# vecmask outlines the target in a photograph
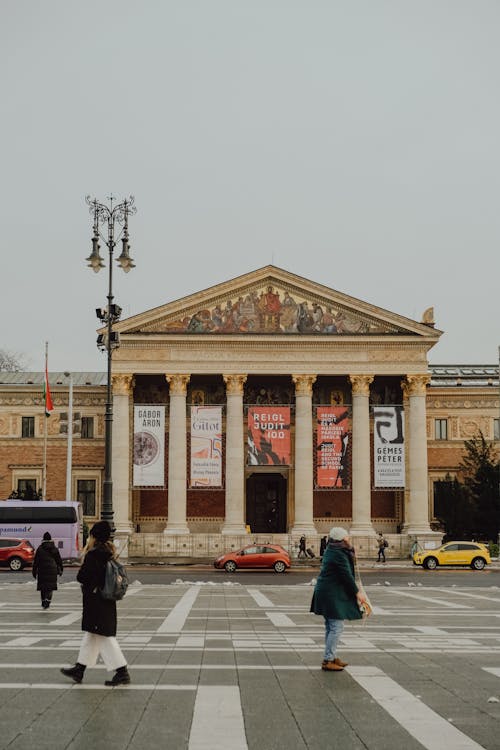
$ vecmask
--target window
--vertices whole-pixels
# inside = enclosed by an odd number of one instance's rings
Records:
[[[49,507],[45,506],[39,507],[27,505],[27,507],[0,507],[0,521],[4,523],[31,523],[59,524],[76,523],[77,519],[76,515],[76,511],[74,507]]]
[[[500,440],[500,418],[496,418],[492,421],[494,422],[493,427],[494,436],[494,440]]]
[[[96,516],[96,480],[92,479],[79,479],[77,482],[77,500],[82,504],[83,514],[85,516]]]
[[[451,544],[444,547],[442,548],[442,552],[445,552],[458,551],[459,547],[459,545],[457,544]]]
[[[20,499],[30,500],[33,499],[37,499],[36,484],[36,479],[32,478],[33,479],[18,479],[17,486],[17,492]]]
[[[463,543],[458,545],[458,549],[462,551],[469,550],[481,550],[481,549],[478,545],[474,544],[469,544]]]
[[[94,417],[81,417],[81,438],[91,439],[94,438]]]
[[[448,440],[448,419],[435,419],[435,440]]]
[[[30,438],[34,437],[35,423],[35,417],[26,417],[22,416],[22,438]]]

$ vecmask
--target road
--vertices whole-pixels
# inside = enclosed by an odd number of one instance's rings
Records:
[[[130,666],[132,685],[122,688],[104,688],[105,666],[88,669],[81,687],[64,680],[58,667],[75,662],[80,638],[81,594],[72,569],[66,570],[50,610],[43,611],[29,571],[14,575],[5,570],[0,576],[0,748],[49,750],[138,750],[163,746],[191,750],[299,750],[340,747],[356,750],[443,750],[497,750],[500,713],[500,597],[498,572],[394,570],[389,568],[362,574],[375,612],[367,621],[346,624],[339,655],[350,663],[343,673],[323,673],[320,668],[323,638],[323,620],[308,613],[314,570],[287,574],[245,573],[230,576],[216,571],[187,569],[171,571],[141,568],[133,569],[131,588],[119,606],[119,638]]]

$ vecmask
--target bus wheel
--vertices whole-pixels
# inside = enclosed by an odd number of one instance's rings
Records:
[[[16,557],[12,557],[9,561],[9,566],[12,571],[18,571],[22,570],[23,566],[23,563],[20,557],[14,556]]]

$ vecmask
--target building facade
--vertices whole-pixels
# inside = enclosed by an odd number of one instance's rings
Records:
[[[393,554],[405,553],[414,539],[433,538],[433,485],[457,472],[464,440],[479,430],[490,440],[498,426],[498,373],[494,367],[428,367],[428,353],[440,337],[429,310],[418,323],[271,266],[267,267],[117,323],[121,346],[113,354],[113,502],[117,532],[128,544],[129,554],[140,556],[207,556],[253,541],[276,541],[292,549],[302,533],[317,550],[320,536],[336,523],[348,527],[362,556],[374,553],[376,530],[389,535]],[[103,454],[105,388],[97,373],[75,385],[75,412],[95,420],[93,437],[76,438],[72,475],[73,498],[83,500],[89,521],[99,516]],[[9,446],[8,461],[0,460],[0,484],[5,497],[20,479],[40,479],[40,431],[43,426],[43,403],[36,418],[33,438],[20,437],[31,404],[27,395],[22,410],[15,401],[30,384],[0,385],[0,449]],[[56,413],[49,418],[47,497],[63,497],[65,475],[62,470],[65,440],[59,424],[67,402],[68,387],[52,376]]]

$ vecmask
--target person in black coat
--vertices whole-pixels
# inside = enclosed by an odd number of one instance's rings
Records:
[[[77,579],[81,584],[83,600],[82,629],[84,631],[77,662],[73,667],[59,670],[79,684],[82,680],[87,666],[95,666],[100,654],[108,670],[116,670],[113,679],[104,681],[106,686],[113,686],[130,683],[130,677],[125,659],[116,638],[117,624],[116,601],[101,598],[100,590],[104,587],[106,563],[117,554],[116,549],[110,540],[111,528],[107,521],[100,521],[91,528],[83,562],[77,575]]]
[[[57,577],[63,574],[63,564],[60,554],[53,541],[49,532],[45,532],[43,536],[43,541],[36,551],[32,569],[32,575],[37,581],[37,590],[40,591],[41,598],[41,602],[43,609],[49,609],[53,591],[57,589]]]

